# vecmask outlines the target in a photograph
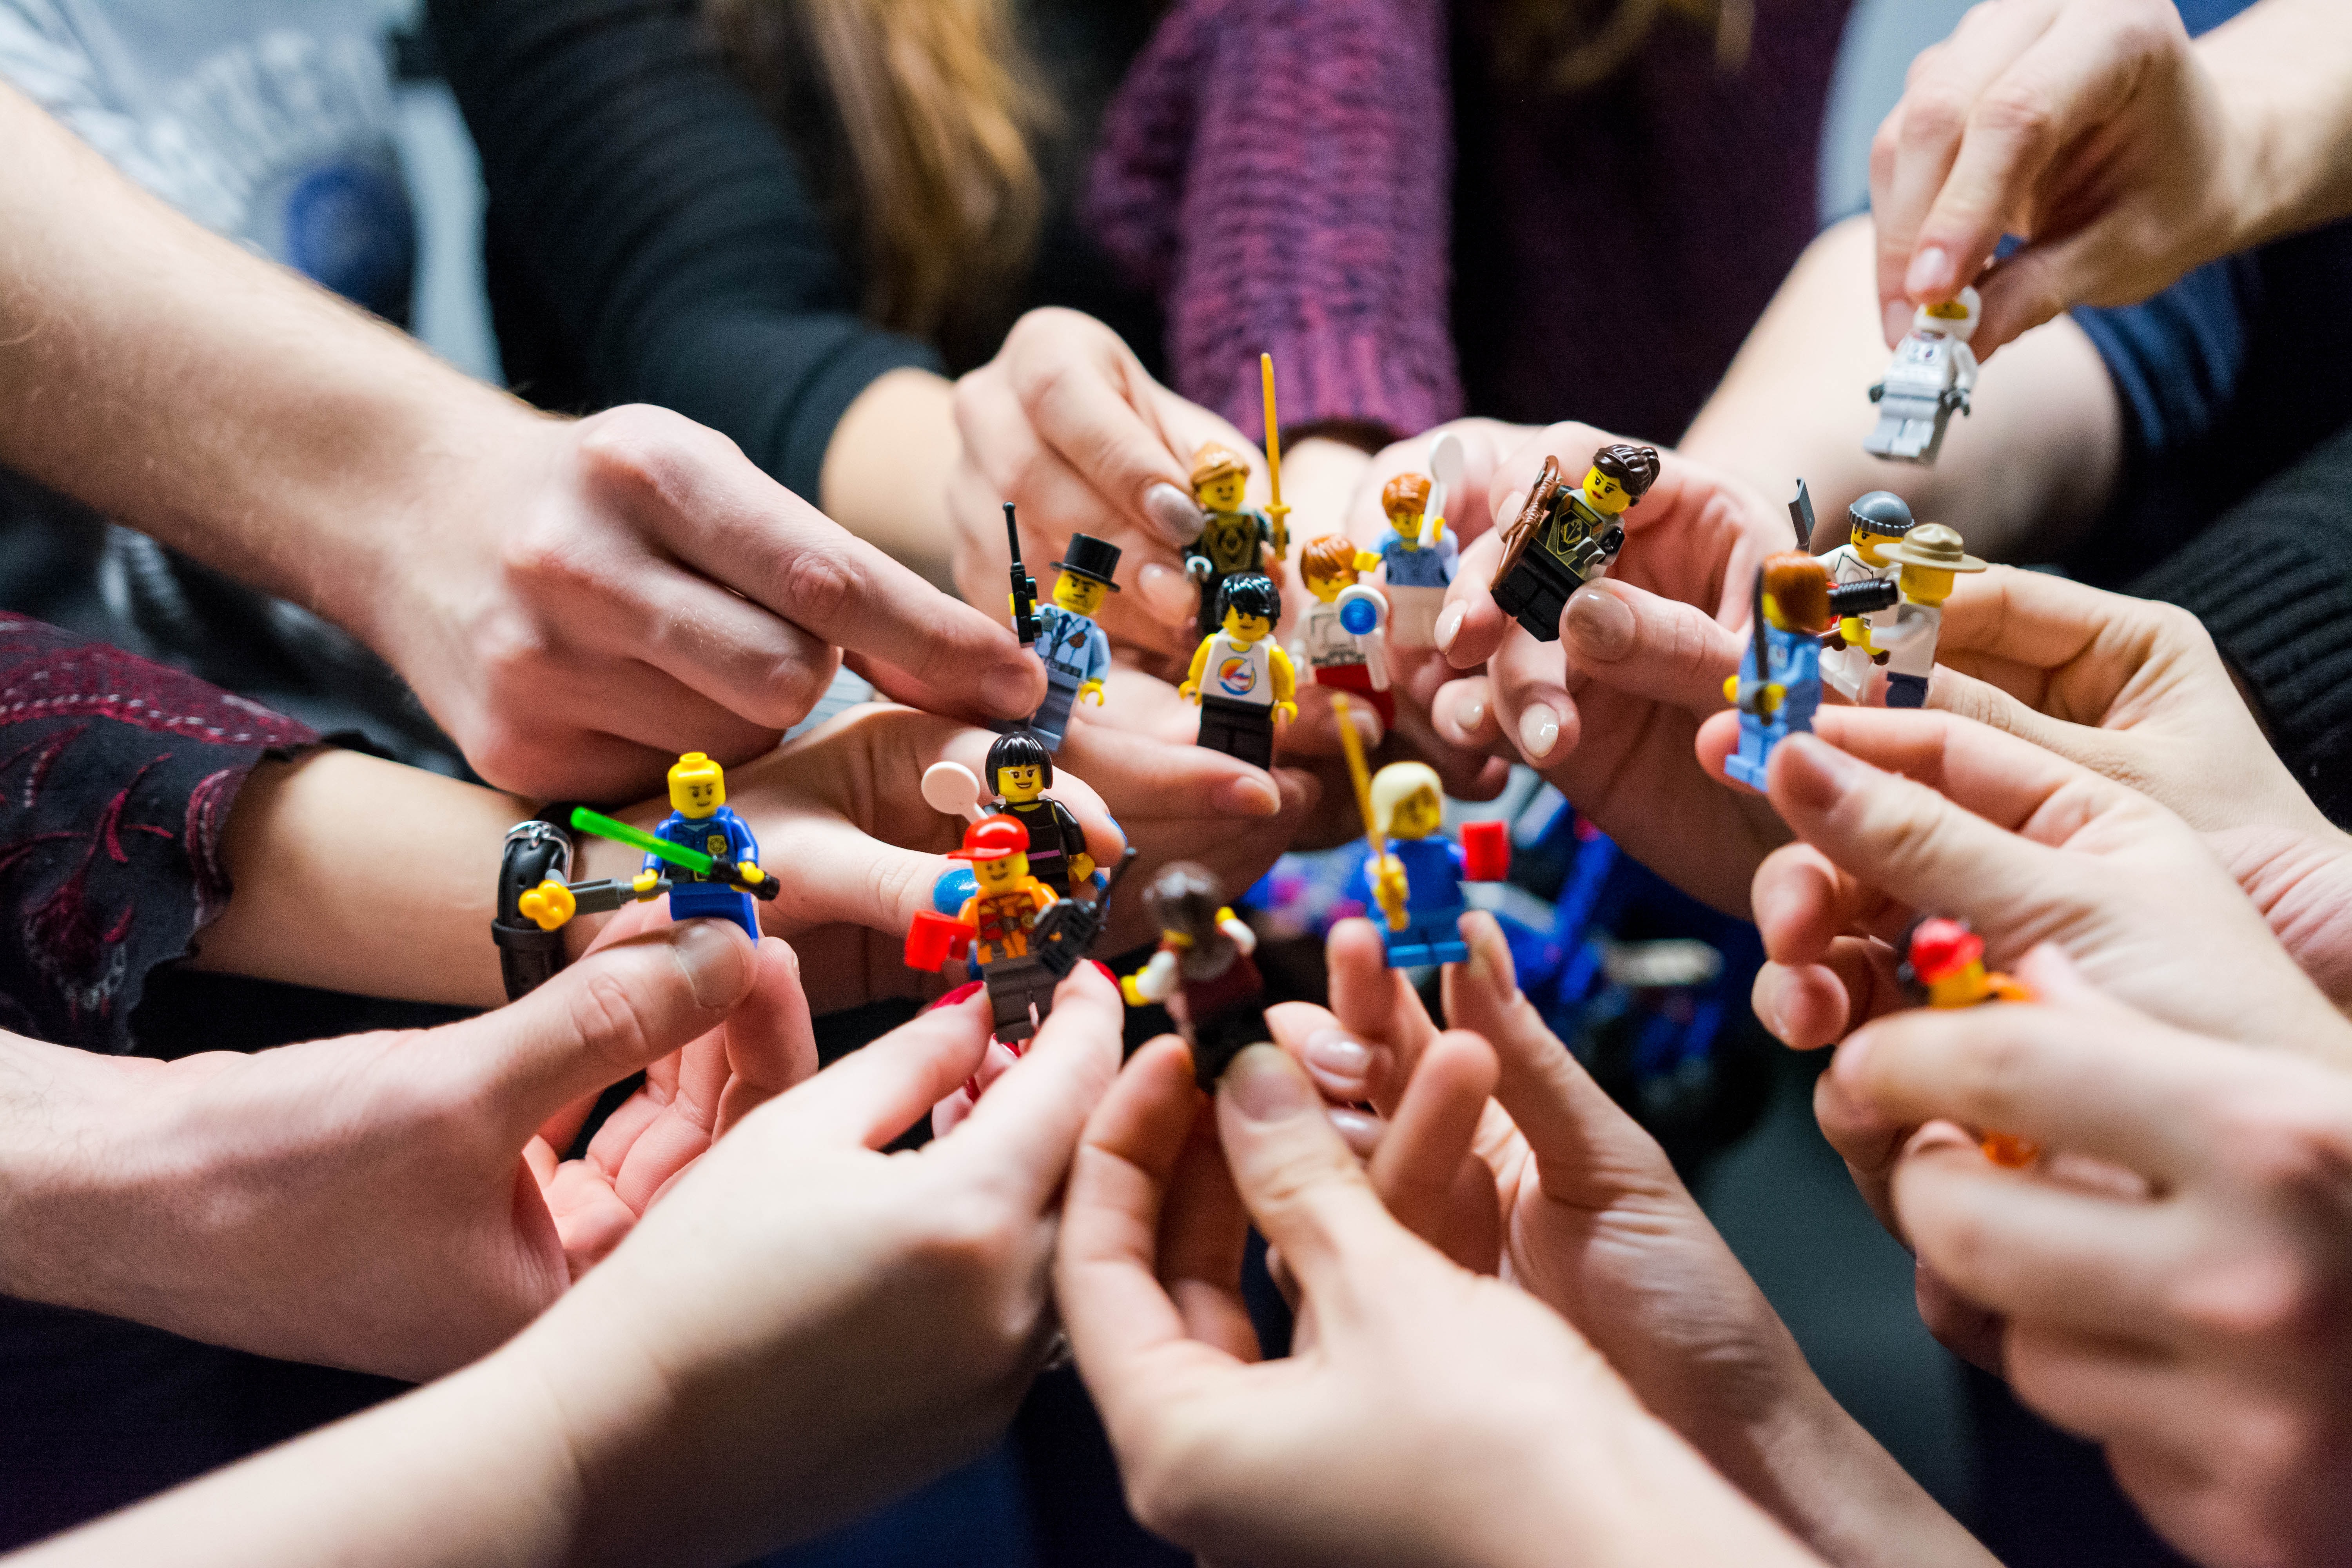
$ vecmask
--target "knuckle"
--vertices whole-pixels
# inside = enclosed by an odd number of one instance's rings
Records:
[[[778,603],[788,615],[831,623],[839,621],[858,601],[861,584],[858,570],[833,550],[813,543],[790,552],[778,565]]]
[[[1969,129],[1971,135],[1989,135],[2030,150],[2046,147],[2054,140],[2058,125],[2058,110],[2038,89],[2031,85],[2002,82],[1989,89],[1969,114]]]
[[[589,973],[569,1001],[569,1023],[591,1051],[611,1063],[634,1063],[652,1058],[649,1032],[633,997],[633,987],[607,966]]]
[[[1920,81],[1905,102],[1898,135],[1898,151],[1909,153],[1932,153],[1941,150],[1962,135],[1968,126],[1970,105],[1957,90],[1931,79]]]

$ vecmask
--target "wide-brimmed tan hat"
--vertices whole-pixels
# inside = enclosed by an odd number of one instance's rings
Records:
[[[1881,550],[1881,561],[1958,573],[1974,573],[1987,570],[1987,562],[1965,553],[1961,536],[1948,525],[1930,523],[1914,527],[1896,546]]]

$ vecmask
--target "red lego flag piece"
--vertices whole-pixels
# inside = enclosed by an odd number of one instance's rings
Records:
[[[1507,825],[1501,821],[1486,821],[1465,824],[1461,829],[1460,839],[1465,854],[1465,878],[1472,881],[1496,881],[1503,879],[1508,874],[1510,857]]]

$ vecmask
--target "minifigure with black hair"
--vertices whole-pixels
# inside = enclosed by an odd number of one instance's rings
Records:
[[[1028,866],[1030,873],[1061,898],[1070,897],[1074,884],[1087,882],[1094,875],[1095,864],[1087,852],[1085,836],[1072,811],[1045,791],[1054,780],[1053,756],[1036,736],[1022,730],[1000,737],[992,746],[985,763],[986,784],[995,799],[982,804],[985,811],[1019,820],[1028,833]]]
[[[1490,587],[1496,605],[1541,642],[1558,641],[1560,615],[1576,589],[1603,574],[1622,547],[1625,533],[1619,516],[1642,500],[1660,475],[1659,455],[1654,448],[1618,443],[1599,449],[1580,487],[1568,487],[1558,459],[1548,457],[1518,517],[1503,534],[1504,553]]]
[[[1227,577],[1218,594],[1219,629],[1200,642],[1178,694],[1202,707],[1198,744],[1265,768],[1272,766],[1276,721],[1297,718],[1295,670],[1291,659],[1272,636],[1281,617],[1280,595],[1269,577],[1256,573]]]

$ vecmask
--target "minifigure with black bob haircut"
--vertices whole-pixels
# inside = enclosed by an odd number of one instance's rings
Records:
[[[1244,507],[1243,497],[1251,468],[1245,458],[1213,441],[1197,449],[1190,479],[1194,497],[1205,514],[1202,533],[1183,551],[1186,574],[1199,587],[1198,631],[1204,638],[1218,631],[1222,616],[1220,590],[1229,578],[1243,574],[1264,574],[1286,552],[1287,542],[1281,512],[1272,508],[1263,510]]]
[[[1272,765],[1276,720],[1297,718],[1295,669],[1287,655],[1272,636],[1281,616],[1280,595],[1269,577],[1251,573],[1227,579],[1219,592],[1220,629],[1201,641],[1179,695],[1202,706],[1198,744],[1267,769]]]
[[[1890,656],[1885,705],[1893,709],[1917,709],[1925,705],[1938,639],[1943,604],[1953,590],[1958,574],[1986,571],[1988,563],[1965,552],[1961,535],[1948,526],[1931,523],[1916,526],[1887,557],[1899,567],[1898,585],[1901,596],[1889,625],[1875,635]]]
[[[1164,1002],[1192,1049],[1197,1082],[1204,1091],[1213,1092],[1217,1079],[1236,1055],[1250,1045],[1272,1040],[1263,1012],[1264,984],[1252,955],[1257,942],[1255,931],[1224,903],[1222,887],[1214,875],[1197,864],[1177,860],[1161,868],[1144,894],[1146,908],[1160,933],[1160,945],[1143,969],[1121,979],[1121,992],[1130,1006]]]
[[[1049,603],[1038,610],[1039,635],[1035,646],[1046,669],[1049,689],[1029,723],[1047,752],[1058,752],[1074,709],[1082,701],[1104,702],[1104,679],[1112,665],[1107,637],[1095,618],[1107,595],[1121,591],[1113,578],[1122,552],[1118,547],[1082,533],[1073,535],[1064,558],[1053,563],[1059,573]]]
[[[1054,761],[1048,750],[1032,733],[1017,731],[999,738],[992,746],[984,766],[988,787],[996,798],[985,804],[985,810],[1020,821],[1027,834],[1026,850],[1029,872],[1060,897],[1070,897],[1074,884],[1088,881],[1094,872],[1094,862],[1087,853],[1085,835],[1073,813],[1052,795],[1043,793],[1054,781]]]
[[[1367,905],[1385,917],[1380,923],[1389,967],[1402,968],[1465,962],[1469,954],[1457,925],[1468,908],[1462,890],[1465,881],[1497,881],[1508,874],[1509,854],[1507,826],[1498,820],[1466,824],[1459,846],[1444,837],[1443,786],[1434,770],[1421,763],[1397,763],[1381,768],[1369,783],[1370,827],[1380,854],[1367,857],[1362,875]]]
[[[1979,368],[1969,342],[1981,317],[1979,292],[1969,287],[1953,300],[1918,307],[1911,330],[1898,348],[1883,379],[1870,388],[1870,400],[1877,405],[1878,418],[1864,447],[1868,453],[1888,460],[1927,466],[1936,463],[1953,413],[1969,414]]]
[[[1911,531],[1916,523],[1908,504],[1895,493],[1879,489],[1862,496],[1849,509],[1849,540],[1819,557],[1829,571],[1832,590],[1853,584],[1895,579],[1899,568],[1889,553]],[[1825,641],[1821,668],[1824,684],[1849,700],[1859,700],[1873,665],[1885,666],[1889,656],[1875,641],[1875,633],[1893,624],[1891,609],[1842,616]]]
[[[1380,591],[1360,581],[1359,574],[1378,563],[1345,537],[1332,534],[1303,544],[1298,563],[1300,575],[1313,598],[1304,614],[1293,657],[1315,685],[1370,702],[1386,727],[1393,728],[1396,714],[1381,632],[1388,618],[1388,603]]]
[[[1740,738],[1738,750],[1725,759],[1726,775],[1760,792],[1765,789],[1766,772],[1772,749],[1790,734],[1810,731],[1821,700],[1820,659],[1822,634],[1832,621],[1828,571],[1822,561],[1801,551],[1769,555],[1757,572],[1750,643],[1737,674],[1725,678],[1725,695],[1738,708]]]
[[[1570,596],[1584,584],[1603,575],[1622,547],[1625,536],[1620,515],[1641,500],[1660,476],[1660,458],[1655,448],[1619,443],[1599,449],[1579,489],[1567,487],[1558,459],[1548,457],[1519,515],[1503,535],[1503,555],[1491,584],[1496,605],[1540,642],[1559,641],[1560,618]]]
[[[654,830],[655,837],[705,855],[723,865],[734,865],[745,881],[755,886],[763,880],[756,839],[746,824],[727,805],[722,767],[703,752],[684,753],[667,773],[667,788],[673,810]],[[732,920],[756,943],[761,936],[752,894],[734,886],[667,865],[649,852],[636,879],[640,889],[649,889],[665,877],[668,882],[668,911],[674,921],[702,917]]]

